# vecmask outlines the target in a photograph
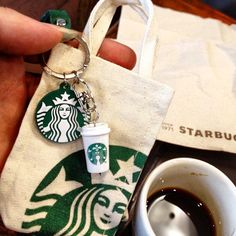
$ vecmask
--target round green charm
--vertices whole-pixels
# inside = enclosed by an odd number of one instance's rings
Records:
[[[89,120],[82,108],[74,91],[73,91],[68,83],[62,83],[59,89],[51,92],[44,96],[38,104],[35,115],[36,121],[37,126],[42,135],[47,139],[59,143],[65,143],[73,141],[77,139],[81,136],[81,128],[90,121]]]
[[[89,146],[87,151],[89,159],[91,162],[92,163],[95,165],[104,164],[102,163],[106,162],[107,156],[107,150],[106,146],[102,143],[94,143]]]

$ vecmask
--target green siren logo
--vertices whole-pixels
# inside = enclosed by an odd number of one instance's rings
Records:
[[[51,92],[42,98],[37,107],[36,112],[36,122],[39,130],[44,137],[52,141],[60,143],[64,143],[74,141],[80,137],[81,127],[88,123],[89,117],[87,117],[83,110],[81,105],[78,100],[76,95],[72,89],[71,91],[70,85],[66,83],[62,83],[59,89]]]
[[[83,150],[72,154],[61,161],[49,172],[36,189],[31,198],[29,204],[30,207],[25,210],[25,219],[21,227],[28,232],[34,232],[34,235],[47,236],[45,235],[70,236],[84,235],[86,236],[105,235],[110,236],[114,235],[117,230],[125,210],[127,206],[147,157],[143,154],[134,150],[123,147],[115,146],[110,146],[110,154],[111,160],[110,167],[110,171],[100,174],[89,174],[86,170],[85,156]]]
[[[89,146],[87,151],[89,159],[91,162],[92,163],[95,165],[104,164],[102,163],[106,162],[107,156],[107,150],[106,146],[102,143],[96,143]]]

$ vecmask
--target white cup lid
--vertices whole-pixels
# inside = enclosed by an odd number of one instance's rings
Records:
[[[82,127],[82,130],[81,135],[84,136],[93,136],[106,134],[110,132],[110,128],[109,128],[107,123],[96,123],[95,125],[93,124],[89,124]]]

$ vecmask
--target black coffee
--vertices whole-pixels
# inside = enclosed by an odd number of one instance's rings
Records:
[[[207,207],[201,201],[191,194],[183,190],[179,189],[165,189],[161,191],[154,194],[149,198],[147,203],[149,220],[152,226],[153,230],[156,234],[158,236],[215,236],[215,224],[211,214]]]

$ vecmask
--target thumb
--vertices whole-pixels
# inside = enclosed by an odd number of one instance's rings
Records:
[[[62,33],[57,30],[54,26],[40,22],[21,14],[14,10],[4,7],[0,7],[0,52],[7,53],[7,54],[24,55],[38,54],[46,51],[50,49],[62,40]]]

